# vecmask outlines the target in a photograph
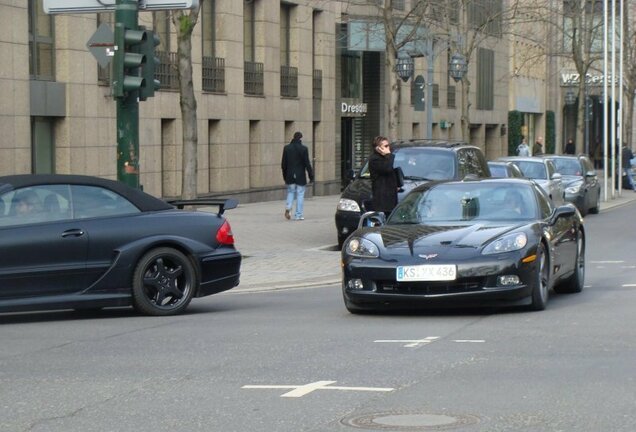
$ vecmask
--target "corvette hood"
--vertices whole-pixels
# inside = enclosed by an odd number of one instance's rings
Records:
[[[502,223],[463,224],[451,225],[390,225],[382,227],[367,235],[368,238],[383,248],[386,254],[403,256],[407,255],[416,256],[423,254],[435,253],[441,258],[447,254],[451,254],[455,257],[472,255],[488,243],[500,236],[525,224],[511,223]]]

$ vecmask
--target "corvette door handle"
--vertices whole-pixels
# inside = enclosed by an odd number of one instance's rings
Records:
[[[83,235],[84,235],[84,231],[80,229],[70,229],[68,230],[63,232],[62,235],[63,238],[70,237],[79,237]]]

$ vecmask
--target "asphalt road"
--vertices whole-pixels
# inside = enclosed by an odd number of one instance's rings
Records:
[[[338,285],[276,291],[224,293],[193,302],[187,315],[164,318],[140,317],[127,308],[82,315],[66,312],[0,315],[0,432],[111,431],[348,431],[363,430],[418,431],[439,430],[486,431],[633,431],[636,423],[636,258],[633,241],[635,203],[585,218],[588,235],[586,289],[578,295],[553,295],[545,312],[477,310],[441,311],[432,313],[355,316],[345,312]]]

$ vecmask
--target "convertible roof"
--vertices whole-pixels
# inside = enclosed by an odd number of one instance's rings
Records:
[[[127,199],[135,205],[142,211],[152,211],[173,209],[174,207],[162,200],[152,196],[140,190],[131,187],[121,182],[98,177],[78,175],[50,174],[27,174],[23,175],[18,175],[4,176],[0,177],[0,192],[5,192],[14,189],[32,186],[41,185],[69,184],[76,185],[95,186],[105,188],[117,193]]]

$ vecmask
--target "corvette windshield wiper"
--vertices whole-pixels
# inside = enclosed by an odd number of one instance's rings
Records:
[[[404,176],[404,179],[411,180],[417,180],[426,181],[430,181],[431,179],[423,177],[415,176]]]

